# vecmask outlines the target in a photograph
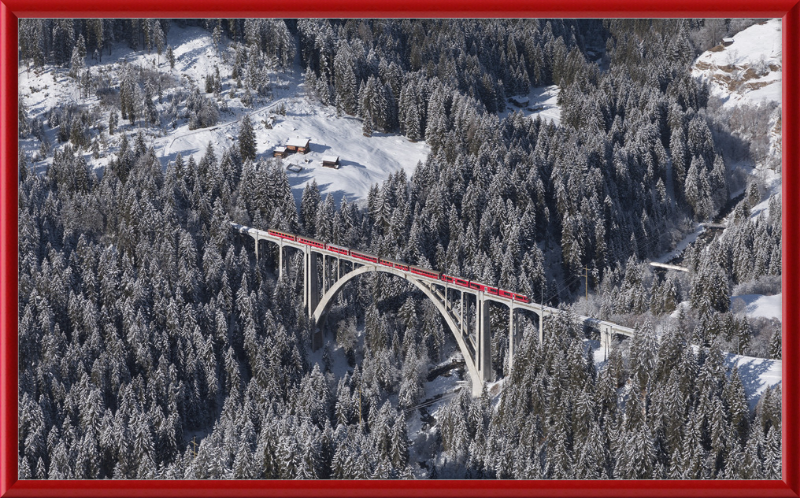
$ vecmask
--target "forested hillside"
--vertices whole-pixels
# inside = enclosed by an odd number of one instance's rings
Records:
[[[730,304],[732,289],[781,288],[781,200],[734,168],[734,163],[762,164],[773,156],[759,134],[736,130],[691,71],[696,56],[752,21],[658,20],[27,20],[20,22],[20,74],[52,75],[52,88],[27,86],[20,98],[19,283],[20,478],[443,478],[780,479],[781,387],[753,390],[724,351],[780,359],[780,323],[751,320]],[[251,240],[232,231],[228,222],[286,230],[501,287],[564,310],[544,323],[544,343],[538,344],[537,323],[525,320],[512,372],[507,371],[508,337],[500,332],[491,338],[498,393],[470,398],[455,343],[434,306],[407,282],[380,274],[365,275],[344,289],[325,321],[323,351],[310,351],[312,328],[303,305],[303,260],[292,252],[284,278],[278,279],[277,250],[255,256]],[[363,135],[383,134],[426,143],[431,151],[410,176],[400,167],[359,203],[324,195],[312,180],[298,193],[282,161],[257,152],[250,110],[269,105],[281,91],[281,74],[302,71],[301,97],[361,120]],[[645,262],[671,250],[696,224],[730,213],[728,229],[706,248],[693,244],[682,257],[689,272],[656,273]],[[235,136],[222,145],[209,142],[193,154],[168,154],[160,147],[176,128],[211,129],[241,116]],[[549,84],[558,86],[561,124],[525,117],[507,98]],[[578,311],[636,327],[636,336],[595,357],[597,333],[579,325],[573,314]],[[216,54],[203,75],[174,68],[192,55],[190,38],[171,45],[171,29],[210,32]],[[72,101],[26,105],[26,95],[72,91]],[[508,316],[492,309],[492,325],[507,327]],[[775,108],[751,111],[767,123]]]

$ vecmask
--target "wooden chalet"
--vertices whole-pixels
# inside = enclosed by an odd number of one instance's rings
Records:
[[[310,139],[306,138],[294,137],[296,138],[289,139],[286,145],[286,149],[293,152],[298,152],[304,154],[310,151]]]
[[[725,37],[727,38],[723,38],[722,43],[723,46],[727,46],[731,45],[734,41],[734,39],[729,37]]]
[[[288,147],[284,147],[278,146],[273,151],[273,157],[277,157],[284,158],[288,155],[287,148]]]
[[[323,156],[322,161],[322,166],[327,167],[338,169],[340,165],[339,156]]]
[[[510,102],[518,107],[525,107],[527,106],[529,102],[529,98],[526,96],[513,96],[509,98]]]

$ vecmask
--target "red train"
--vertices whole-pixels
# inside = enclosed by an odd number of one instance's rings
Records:
[[[274,229],[269,229],[268,233],[273,236],[293,241],[338,254],[348,256],[365,261],[380,264],[388,267],[410,272],[416,275],[484,292],[499,297],[524,303],[529,303],[528,297],[524,295],[515,293],[505,290],[460,278],[451,276],[438,272],[386,258],[382,258],[365,252],[353,250],[332,244],[328,244],[312,238],[300,236]]]

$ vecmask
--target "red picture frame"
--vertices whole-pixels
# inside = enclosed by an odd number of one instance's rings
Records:
[[[134,2],[116,2],[109,0],[0,0],[0,497],[47,496],[491,496],[751,496],[796,497],[800,496],[798,410],[800,308],[798,264],[800,257],[800,194],[800,56],[800,3],[796,0],[705,0],[611,1],[563,0],[533,3],[519,0],[471,0],[456,2],[445,0],[410,0],[382,3],[359,0],[298,0],[288,3],[230,0],[224,3],[206,0],[141,0]],[[17,104],[17,19],[23,17],[396,17],[747,17],[756,18],[783,17],[783,100],[782,104],[783,218],[783,481],[333,481],[81,481],[19,481],[17,477],[18,376],[17,313]]]

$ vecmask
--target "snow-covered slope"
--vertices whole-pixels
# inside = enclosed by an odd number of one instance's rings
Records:
[[[732,354],[726,354],[726,365],[730,367],[734,366],[738,367],[740,377],[744,386],[750,408],[754,408],[763,393],[766,389],[782,382],[782,360],[772,360]]]
[[[749,27],[733,36],[733,43],[727,46],[719,45],[701,55],[694,64],[693,75],[704,79],[709,82],[711,92],[726,100],[725,105],[732,106],[742,102],[756,103],[766,100],[781,102],[782,62],[781,19],[771,19]]]
[[[780,321],[782,320],[782,293],[768,296],[760,294],[748,294],[731,297],[732,302],[741,299],[745,304],[745,312],[746,316],[753,318],[761,317],[774,318]]]
[[[349,116],[336,116],[334,109],[307,97],[299,63],[289,72],[270,72],[272,97],[249,108],[242,103],[243,91],[237,88],[231,74],[234,52],[224,44],[217,50],[209,33],[198,27],[182,28],[174,24],[169,32],[167,43],[173,47],[175,66],[171,70],[165,56],[143,50],[135,51],[116,43],[111,54],[104,54],[102,62],[87,60],[93,74],[117,81],[126,64],[162,73],[171,81],[157,106],[160,112],[168,108],[171,95],[178,91],[189,91],[196,86],[203,92],[205,77],[219,67],[222,84],[220,99],[227,106],[215,126],[190,131],[187,122],[149,126],[131,126],[122,118],[118,130],[131,134],[142,130],[154,145],[164,167],[180,153],[185,160],[192,155],[197,161],[204,155],[208,144],[212,144],[218,159],[223,149],[236,146],[241,117],[250,114],[255,128],[258,158],[272,157],[273,148],[296,136],[311,138],[311,153],[288,156],[283,163],[303,166],[300,172],[287,172],[298,203],[306,184],[316,179],[323,198],[331,193],[338,204],[345,195],[350,202],[365,199],[371,186],[386,179],[401,168],[410,177],[419,162],[426,159],[430,148],[423,142],[413,143],[401,135],[377,133],[365,138],[360,120]],[[67,69],[47,66],[35,71],[19,68],[20,92],[32,116],[46,121],[50,109],[69,103],[88,108],[99,107],[100,100],[96,95],[82,96],[75,80],[67,75]],[[120,132],[108,137],[108,146],[97,160],[86,150],[83,157],[93,168],[103,168],[119,148]],[[31,137],[20,142],[37,171],[43,171],[52,161],[52,153],[45,160],[34,160],[40,143]],[[340,156],[340,169],[322,168],[322,155]],[[49,142],[58,146],[55,129],[46,128]],[[281,105],[285,108],[285,115],[276,112]],[[274,128],[268,129],[264,123],[271,120]],[[107,126],[108,116],[99,118]]]

